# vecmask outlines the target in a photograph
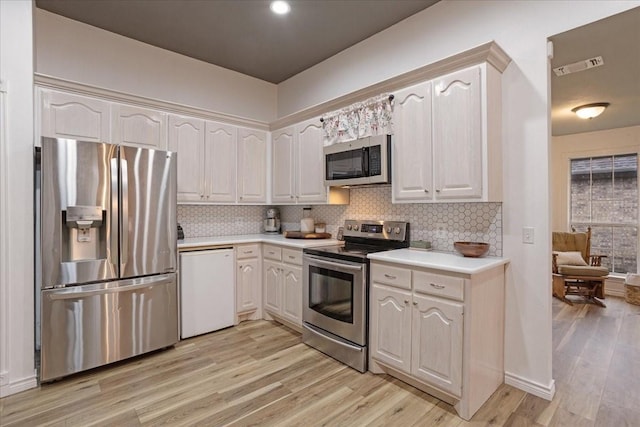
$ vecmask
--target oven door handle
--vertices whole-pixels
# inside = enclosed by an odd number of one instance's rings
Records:
[[[320,336],[324,339],[326,339],[336,344],[350,349],[351,350],[362,352],[364,348],[346,343],[333,338],[323,333],[312,325],[303,322],[302,326],[312,333],[316,334]]]
[[[326,260],[315,257],[309,255],[305,255],[306,258],[310,260],[313,264],[317,264],[331,267],[338,268],[355,271],[362,271],[363,265],[356,265],[346,264],[335,262],[326,261]]]

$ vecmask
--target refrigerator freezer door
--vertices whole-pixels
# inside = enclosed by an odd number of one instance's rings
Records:
[[[42,288],[114,279],[118,279],[118,217],[112,204],[118,192],[118,178],[117,145],[63,139],[43,138],[41,154],[41,171],[40,178],[41,210],[39,215],[41,243]]]
[[[177,271],[177,237],[176,190],[177,186],[176,163],[176,153],[123,146],[120,148],[121,192],[121,242],[120,277],[125,278]]]
[[[42,310],[41,381],[46,381],[172,345],[178,341],[178,317],[176,273],[163,275],[42,291]]]

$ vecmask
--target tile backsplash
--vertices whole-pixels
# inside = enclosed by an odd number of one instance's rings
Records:
[[[368,187],[351,189],[350,205],[318,205],[311,208],[311,216],[318,222],[325,222],[327,230],[335,236],[339,227],[344,223],[345,219],[375,219],[407,221],[411,223],[411,239],[431,241],[433,250],[453,252],[453,241],[478,241],[490,243],[489,255],[502,257],[502,203],[443,203],[427,204],[421,203],[391,204],[391,186],[384,187]],[[221,235],[231,235],[260,233],[267,206],[204,206],[178,205],[178,219],[184,229],[186,237],[203,237]],[[299,230],[302,213],[302,206],[280,206],[283,230]]]
[[[262,232],[262,222],[265,217],[266,206],[243,206],[227,205],[223,206],[213,205],[178,205],[177,212],[178,221],[181,225],[187,238],[231,235],[254,234]]]

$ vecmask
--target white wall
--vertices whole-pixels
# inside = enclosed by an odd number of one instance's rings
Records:
[[[640,5],[639,1],[450,1],[444,0],[425,10],[280,84],[278,88],[278,115],[282,117],[355,91],[400,74],[458,53],[494,39],[513,60],[503,75],[503,130],[504,196],[503,213],[504,255],[511,259],[508,275],[507,292],[505,369],[507,382],[544,397],[552,397],[554,390],[551,368],[550,216],[549,165],[550,120],[549,71],[546,43],[550,36]],[[524,226],[535,227],[535,244],[522,244],[522,230]]]
[[[33,256],[33,89],[32,1],[0,1],[0,397],[36,386],[34,365]]]
[[[553,137],[552,142],[551,161],[552,231],[565,231],[569,229],[569,190],[568,186],[570,159],[599,156],[636,153],[640,155],[640,126],[629,127],[610,130],[590,132]]]
[[[36,8],[35,14],[36,72],[72,81],[164,101],[168,101],[207,110],[265,122],[273,121],[276,117],[277,85],[146,44]]]

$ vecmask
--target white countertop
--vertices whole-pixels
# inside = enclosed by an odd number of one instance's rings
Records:
[[[401,264],[415,267],[432,268],[447,271],[468,274],[475,274],[509,263],[509,258],[489,257],[474,258],[464,257],[456,253],[449,253],[411,249],[399,249],[395,250],[369,254],[368,258],[375,261],[380,261]]]
[[[281,234],[252,234],[250,235],[216,236],[212,237],[187,238],[183,240],[178,240],[178,249],[195,248],[201,247],[216,246],[232,245],[254,243],[267,243],[274,244],[296,248],[303,248],[336,245],[341,245],[344,243],[335,239],[294,239],[286,238]]]

